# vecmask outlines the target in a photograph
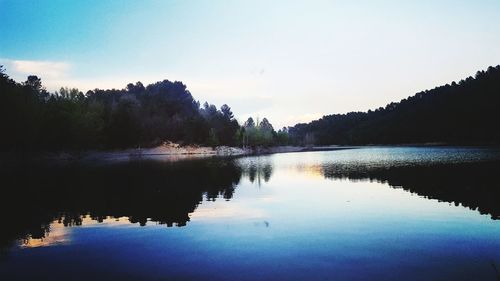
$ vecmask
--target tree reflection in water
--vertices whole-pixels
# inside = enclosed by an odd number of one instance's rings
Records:
[[[6,248],[18,239],[43,238],[50,230],[51,222],[58,221],[65,226],[81,225],[84,217],[88,216],[93,220],[100,222],[107,218],[127,217],[130,222],[145,225],[149,220],[168,226],[184,226],[190,220],[189,216],[204,199],[213,201],[219,198],[230,200],[242,177],[246,177],[253,183],[269,182],[275,168],[268,157],[248,157],[241,159],[210,159],[174,162],[143,161],[95,166],[74,164],[57,166],[29,165],[19,169],[2,169],[2,188],[0,216],[4,225],[0,234],[0,248]],[[463,205],[472,209],[478,209],[482,214],[489,213],[494,220],[500,218],[500,195],[497,177],[500,172],[500,162],[481,162],[477,163],[374,167],[351,164],[324,164],[317,167],[326,178],[357,180],[371,180],[384,182],[393,187],[401,188],[426,197]]]
[[[11,244],[12,240],[27,238],[42,238],[49,230],[50,223],[57,220],[68,226],[81,225],[83,216],[88,215],[94,220],[101,222],[108,217],[128,217],[130,222],[145,225],[148,220],[169,226],[184,226],[189,220],[189,213],[193,212],[203,199],[214,200],[221,198],[228,200],[232,198],[235,186],[239,183],[243,171],[232,160],[211,159],[207,160],[180,161],[176,163],[141,161],[128,163],[96,166],[84,165],[44,166],[39,165],[4,171],[2,176],[1,217],[6,226],[0,233],[0,243],[5,246]]]
[[[473,210],[477,210],[482,214],[490,214],[492,219],[500,219],[500,185],[498,179],[500,172],[500,161],[486,161],[474,163],[420,165],[382,166],[367,166],[323,165],[320,169],[325,178],[335,179],[364,180],[383,182],[394,188],[400,188],[427,198],[453,203],[457,206],[460,204]]]
[[[241,159],[238,163],[242,170],[243,176],[248,177],[251,183],[256,183],[260,188],[263,180],[266,184],[270,179],[272,175],[273,169],[272,162],[269,157],[261,157],[257,156],[255,157],[249,157]]]

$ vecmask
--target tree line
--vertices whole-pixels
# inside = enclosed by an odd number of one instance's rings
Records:
[[[105,149],[155,146],[167,141],[185,144],[241,146],[274,145],[281,133],[276,133],[267,119],[263,119],[258,125],[240,127],[229,106],[225,104],[219,108],[206,102],[202,105],[196,101],[183,83],[165,80],[145,86],[140,82],[128,84],[125,89],[95,89],[85,93],[73,88],[62,88],[58,91],[50,93],[43,87],[41,78],[33,75],[29,76],[25,82],[19,83],[8,77],[4,68],[0,65],[0,130],[4,133],[0,141],[1,149],[12,150],[62,150]]]
[[[4,136],[0,139],[1,149],[12,150],[55,150],[104,149],[154,146],[169,141],[185,144],[243,146],[273,145],[284,140],[283,132],[276,133],[266,117],[256,125],[252,121],[246,126],[240,126],[229,106],[225,104],[219,108],[206,102],[202,105],[196,101],[183,83],[165,80],[145,86],[140,82],[128,84],[125,89],[115,89],[107,90],[97,89],[82,93],[78,89],[62,88],[58,91],[51,93],[44,88],[39,77],[32,75],[23,83],[16,82],[7,75],[4,68],[0,65],[0,126]]]
[[[485,71],[478,71],[475,76],[418,93],[407,98],[367,112],[352,112],[345,114],[326,115],[319,119],[306,124],[301,123],[289,128],[289,135],[291,143],[307,145],[325,145],[336,144],[347,145],[378,144],[433,143],[458,144],[500,144],[500,65],[494,67],[490,67]]]
[[[106,149],[155,146],[167,141],[185,144],[242,146],[247,147],[285,145],[323,145],[338,144],[342,145],[428,143],[465,144],[500,144],[500,127],[498,111],[500,104],[500,66],[490,67],[485,71],[478,71],[475,76],[418,93],[398,102],[394,102],[374,110],[327,115],[318,120],[280,129],[276,131],[267,118],[259,119],[248,118],[243,124],[239,124],[229,106],[225,104],[219,108],[206,102],[202,105],[196,101],[183,83],[164,80],[145,86],[140,82],[128,84],[124,89],[97,89],[82,93],[77,89],[67,88],[51,93],[44,88],[40,78],[32,75],[23,83],[16,82],[7,75],[0,65],[0,129],[3,133],[0,139],[1,150],[65,150]]]

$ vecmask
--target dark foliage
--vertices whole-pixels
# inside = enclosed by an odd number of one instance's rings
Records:
[[[107,90],[95,89],[84,94],[76,89],[62,88],[59,92],[49,93],[43,88],[41,79],[30,75],[25,83],[17,83],[6,75],[4,69],[0,67],[0,128],[3,136],[0,141],[1,149],[26,151],[35,150],[47,150],[105,148],[119,148],[157,145],[165,141],[188,143],[222,145],[235,145],[238,140],[236,136],[240,128],[229,106],[223,105],[220,110],[206,102],[202,109],[183,83],[166,80],[145,86],[140,82],[129,84],[123,90]]]
[[[479,71],[474,77],[469,77],[457,83],[453,82],[433,89],[418,93],[397,103],[390,103],[385,108],[381,107],[373,111],[328,115],[307,124],[298,124],[288,130],[293,143],[304,144],[385,144],[420,143],[477,144],[500,144],[500,136],[499,110],[500,106],[500,66],[490,67],[485,71]]]

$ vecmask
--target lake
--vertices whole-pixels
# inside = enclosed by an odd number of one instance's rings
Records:
[[[2,167],[0,251],[0,280],[498,280],[500,266],[500,149],[463,147],[369,147],[334,151],[292,153],[234,158],[215,158],[179,161],[170,161],[160,157],[124,163],[81,163],[45,165],[30,163],[18,168]]]

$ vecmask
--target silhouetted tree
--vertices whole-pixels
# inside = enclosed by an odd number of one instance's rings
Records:
[[[26,86],[31,87],[34,91],[39,92],[42,90],[42,83],[40,78],[34,75],[29,75],[31,76],[28,76],[26,81],[25,84]]]
[[[251,128],[255,127],[255,123],[252,117],[249,117],[245,123],[244,123],[243,127],[246,128]]]
[[[223,117],[227,119],[228,120],[234,119],[232,118],[234,117],[232,112],[230,108],[227,104],[225,104],[221,106],[221,110]]]

